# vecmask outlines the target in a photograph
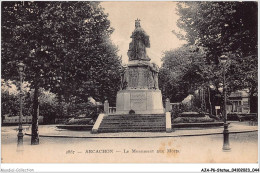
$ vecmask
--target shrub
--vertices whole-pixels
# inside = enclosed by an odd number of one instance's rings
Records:
[[[180,113],[179,116],[180,117],[205,117],[205,114],[200,113],[196,112],[182,112],[184,113]]]
[[[197,123],[210,122],[214,122],[215,120],[207,116],[205,117],[179,117],[173,120],[173,123]]]
[[[64,124],[69,125],[87,125],[91,123],[89,122],[93,119],[89,118],[79,118],[81,119],[77,118],[73,118],[69,119],[70,120],[66,123]]]

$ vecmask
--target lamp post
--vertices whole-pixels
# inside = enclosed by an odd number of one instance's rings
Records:
[[[22,121],[23,117],[22,112],[22,88],[23,74],[25,65],[24,64],[20,62],[18,65],[19,74],[20,78],[20,91],[19,98],[20,106],[19,121],[19,125],[18,129],[19,131],[17,137],[18,135],[18,141],[17,145],[18,147],[23,146],[23,135],[24,137],[23,132]]]
[[[212,110],[211,96],[211,91],[209,91],[214,89],[214,85],[210,84],[208,90],[209,98],[208,96],[209,100],[210,110],[210,115],[213,115]]]
[[[220,62],[222,63],[223,67],[223,90],[224,100],[223,109],[224,123],[223,140],[223,151],[230,151],[231,149],[229,145],[229,133],[227,120],[226,105],[226,78],[225,80],[226,67],[225,65],[228,58],[226,55],[222,55],[220,58]]]

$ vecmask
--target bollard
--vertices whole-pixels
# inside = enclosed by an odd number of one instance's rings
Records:
[[[165,112],[171,112],[171,107],[169,98],[167,98],[165,102]]]
[[[104,113],[108,115],[109,113],[109,104],[108,100],[105,100],[104,105]]]
[[[166,112],[166,132],[168,133],[172,132],[172,126],[171,117],[171,113],[170,112]]]
[[[232,150],[231,149],[229,143],[229,136],[228,123],[224,123],[223,139],[223,146],[222,150],[225,152]]]

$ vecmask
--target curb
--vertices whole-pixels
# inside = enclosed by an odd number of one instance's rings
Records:
[[[85,137],[83,136],[79,137],[81,136],[76,137],[78,136],[61,136],[45,135],[39,135],[39,137],[44,137],[61,138],[159,138],[176,137],[184,137],[201,136],[214,135],[223,134],[223,132],[216,132],[218,133],[213,133],[191,134],[178,135],[174,135],[170,136],[171,135],[166,136],[168,135],[160,136],[136,136],[128,137],[124,136],[126,137],[112,136],[92,136],[94,137],[87,136]],[[259,130],[250,130],[248,131],[233,131],[228,133],[231,134],[240,133],[244,133],[255,132]],[[25,135],[29,136],[33,136],[31,134],[25,133]]]

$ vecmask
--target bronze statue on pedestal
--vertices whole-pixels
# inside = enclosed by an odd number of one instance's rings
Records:
[[[136,20],[135,21],[135,29],[131,35],[132,41],[129,45],[128,56],[130,61],[135,60],[151,61],[147,54],[146,52],[146,48],[149,48],[150,46],[149,36],[146,33],[141,27],[140,24],[140,20],[138,19]]]

